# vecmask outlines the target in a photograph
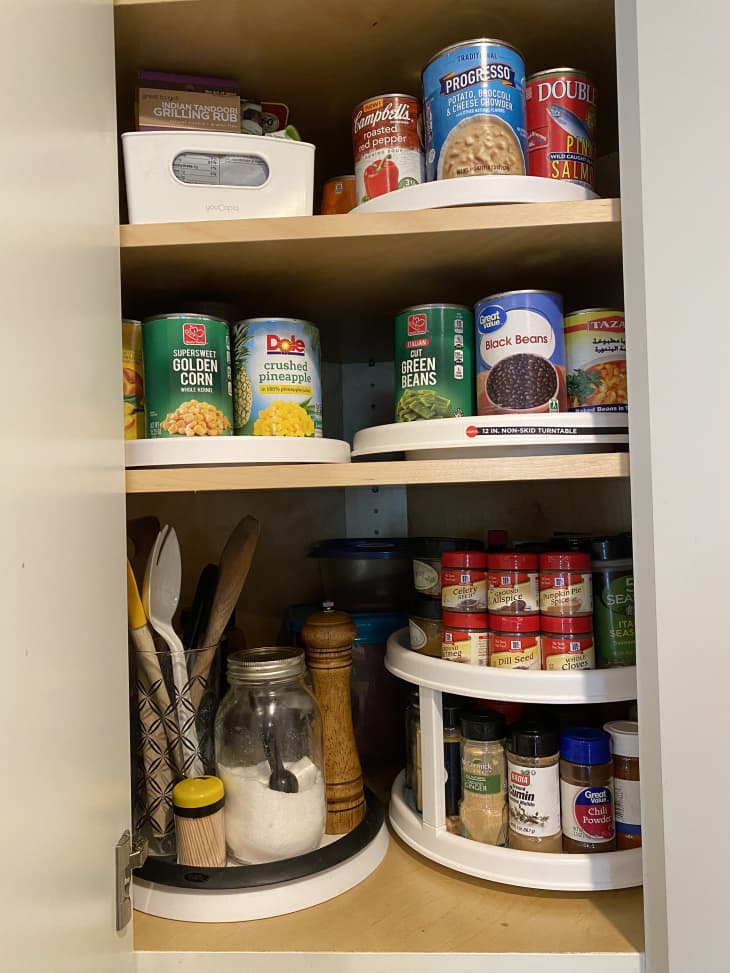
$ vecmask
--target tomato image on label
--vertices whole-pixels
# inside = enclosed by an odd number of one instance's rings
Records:
[[[581,830],[591,839],[606,840],[612,840],[614,833],[614,817],[611,791],[606,787],[599,788],[586,788],[579,791],[574,800],[574,812],[576,821]]]
[[[388,154],[381,159],[372,163],[365,169],[364,178],[366,193],[370,199],[390,192],[398,187],[399,169]]]

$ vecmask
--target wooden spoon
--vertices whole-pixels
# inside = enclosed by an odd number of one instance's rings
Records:
[[[236,526],[230,535],[223,550],[219,565],[219,575],[210,615],[201,647],[194,661],[191,682],[191,698],[195,709],[199,707],[209,675],[216,649],[238,601],[253,560],[260,527],[259,522],[251,516],[245,516]]]

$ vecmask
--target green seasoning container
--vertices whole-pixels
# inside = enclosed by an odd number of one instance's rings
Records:
[[[594,539],[591,547],[594,606],[594,633],[597,667],[602,668],[633,666],[636,661],[633,565],[631,539],[625,535],[620,537]]]
[[[463,306],[446,304],[427,304],[404,309],[396,319],[395,365],[396,369],[395,422],[475,415],[474,367],[474,326],[472,309]]]
[[[232,432],[233,411],[230,342],[228,323],[222,319],[196,314],[170,314],[148,318],[143,322],[142,331],[145,368],[147,434],[148,438],[165,438],[181,436],[230,436]]]

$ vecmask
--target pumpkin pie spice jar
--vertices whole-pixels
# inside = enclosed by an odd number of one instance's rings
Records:
[[[539,603],[541,615],[557,617],[592,616],[593,607],[591,558],[589,554],[582,552],[557,552],[541,554],[539,558]]]

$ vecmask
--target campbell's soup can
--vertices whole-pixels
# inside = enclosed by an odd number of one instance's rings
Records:
[[[628,412],[625,325],[624,312],[616,309],[594,308],[572,312],[565,317],[564,327],[567,367],[567,390],[569,410],[580,412]]]
[[[562,297],[557,293],[539,290],[517,290],[489,296],[476,304],[475,311],[477,373],[477,415],[504,414],[522,414],[567,411],[565,348],[564,343]]]
[[[392,191],[424,182],[424,158],[422,142],[422,127],[421,104],[417,98],[403,94],[384,94],[361,102],[354,110],[352,131],[355,172],[356,205]]]
[[[465,176],[504,174],[524,175],[526,171],[525,70],[522,56],[516,48],[502,41],[490,39],[474,39],[443,49],[431,59],[423,70],[424,110],[424,135],[426,159],[426,177],[428,181]]]
[[[539,72],[529,77],[526,86],[527,132],[528,175],[576,182],[590,189],[594,188],[594,163],[596,152],[597,88],[590,75],[568,67]]]
[[[342,176],[334,177],[326,181],[323,187],[321,207],[320,211],[322,215],[342,214],[350,212],[357,204],[355,186],[355,175],[344,175]]]

